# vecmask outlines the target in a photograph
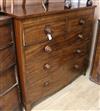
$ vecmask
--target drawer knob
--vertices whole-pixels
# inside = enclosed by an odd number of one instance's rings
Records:
[[[83,19],[81,19],[79,23],[80,25],[84,25],[85,24],[85,20]]]
[[[83,39],[83,35],[81,33],[80,35],[79,33],[78,38]]]
[[[82,52],[80,51],[82,50],[78,49],[77,48],[76,53],[80,54]]]
[[[52,52],[52,48],[50,46],[46,46],[45,48],[45,52],[49,52],[48,53]]]
[[[49,27],[51,26],[46,26],[44,31],[47,36],[48,40],[51,41],[53,39],[52,34],[52,32],[50,28]]]
[[[75,69],[79,69],[79,65],[77,64],[75,64],[74,67]]]
[[[44,87],[50,86],[49,85],[49,81],[45,81],[47,82],[44,82]]]
[[[52,67],[48,64],[45,64],[44,67],[46,69],[50,69]]]

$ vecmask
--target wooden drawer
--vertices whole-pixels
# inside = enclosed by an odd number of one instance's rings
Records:
[[[0,73],[0,94],[4,92],[11,87],[16,83],[16,75],[17,77],[16,72],[17,74],[16,69],[14,65],[13,67],[2,73]]]
[[[83,58],[78,59],[80,60],[75,60],[74,58],[73,63],[73,64],[71,68],[68,70],[70,70],[74,73],[73,74],[77,73],[80,74],[86,73],[87,67],[88,69],[89,61],[86,56]]]
[[[86,28],[92,27],[93,23],[93,17],[94,17],[92,13],[94,12],[89,13],[91,12],[85,14],[85,11],[84,13],[83,11],[84,14],[81,13],[83,12],[80,13],[76,13],[76,16],[74,12],[74,15],[69,15],[68,20],[68,25],[67,23],[68,28],[68,30],[67,28],[68,33],[72,33],[73,31],[73,33],[77,31],[78,30],[82,31],[85,27]]]
[[[52,17],[42,18],[38,18],[38,19],[33,21],[31,24],[32,24],[32,26],[28,25],[30,26],[25,25],[24,31],[23,42],[24,46],[34,45],[35,44],[44,42],[49,41],[49,39],[47,35],[48,34],[50,34],[52,37],[52,39],[61,35],[62,37],[62,35],[64,36],[66,28],[64,27],[66,27],[65,23],[66,21],[65,17],[61,16],[62,17],[58,16],[56,17]],[[33,22],[35,21],[35,23]],[[33,24],[34,23],[34,26]]]
[[[55,78],[52,74],[51,76],[49,76],[33,84],[31,84],[28,88],[28,92],[30,93],[27,93],[31,96],[28,98],[28,102],[29,101],[33,103],[40,99],[42,99],[42,98],[51,94],[52,94],[60,89],[65,86],[65,84],[67,80],[67,77],[66,79],[64,75],[60,76],[60,75],[56,77],[56,80]]]
[[[0,49],[3,49],[7,47],[13,43],[13,32],[12,21],[11,20],[3,21],[0,20]]]
[[[16,64],[15,60],[16,61],[15,59],[15,55],[14,46],[10,46],[10,47],[3,50],[0,50],[0,72],[2,72],[8,69],[14,65],[15,64]]]
[[[81,58],[83,59],[80,59],[76,62],[71,61],[66,63],[64,63],[61,61],[59,62],[64,64],[63,65],[63,66],[60,65],[58,69],[55,71],[50,74],[52,75],[47,76],[47,77],[40,80],[35,83],[30,82],[30,81],[27,83],[28,87],[28,92],[30,93],[27,93],[31,96],[28,99],[29,102],[33,102],[33,103],[40,99],[40,98],[42,99],[44,97],[54,93],[55,92],[59,90],[71,82],[77,77],[82,74],[83,74],[83,72],[86,66],[85,65],[84,60],[86,63],[85,59]]]
[[[76,43],[67,47],[67,42],[65,41],[60,42],[55,44],[50,45],[52,44],[47,45],[52,49],[52,52],[49,53],[44,51],[43,48],[44,50],[44,44],[43,46],[40,44],[31,49],[27,48],[25,52],[26,74],[28,81],[32,81],[33,84],[34,82],[43,78],[49,75],[51,75],[50,73],[54,72],[59,69],[60,66],[63,65],[60,61],[62,61],[66,63],[68,62],[66,61],[69,61],[74,58],[79,59],[77,58],[84,57],[82,58],[86,57],[89,50],[88,46],[88,42],[85,43],[87,44],[82,44]],[[69,41],[68,42],[69,44]]]
[[[15,88],[8,93],[4,96],[0,97],[0,111],[22,111],[21,104],[19,99],[18,88],[17,87]],[[13,99],[14,99],[14,100],[13,101]]]
[[[77,59],[82,57],[83,58],[87,56],[89,56],[90,47],[89,46],[89,41],[88,41],[84,44],[78,44],[76,43],[72,45],[67,48],[63,48],[62,51],[64,59],[66,56],[67,60],[71,61],[70,60],[74,58],[77,60]],[[68,53],[65,53],[66,52]]]
[[[81,30],[77,30],[76,32],[71,32],[67,33],[67,35],[66,39],[72,39],[72,38],[76,39],[76,42],[81,42],[81,43],[87,40],[90,40],[93,33],[89,33],[93,31],[93,27],[91,26],[92,27],[87,27]]]

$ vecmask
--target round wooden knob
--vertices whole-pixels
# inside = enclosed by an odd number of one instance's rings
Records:
[[[79,33],[78,38],[83,39],[83,35],[81,33],[80,35]]]
[[[44,69],[50,69],[51,67],[49,64],[45,64],[44,67]]]
[[[49,85],[49,81],[45,81],[47,82],[44,82],[44,87],[50,86]]]
[[[80,25],[84,25],[85,24],[85,20],[83,19],[81,19],[79,23]]]
[[[76,53],[80,54],[82,52],[80,51],[82,50],[78,49],[77,48]]]
[[[48,53],[52,52],[52,48],[50,46],[46,46],[45,48],[45,52],[49,52]]]
[[[74,67],[75,69],[79,69],[79,65],[77,64],[75,64]]]

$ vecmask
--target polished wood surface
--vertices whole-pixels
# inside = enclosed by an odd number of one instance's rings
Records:
[[[94,55],[94,59],[93,63],[92,72],[90,78],[90,79],[100,85],[100,21],[99,19],[98,32],[96,42],[95,51]]]
[[[47,15],[50,14],[48,15],[54,14],[58,14],[56,13],[60,14],[66,12],[64,13],[69,12],[74,10],[78,10],[78,8],[82,9],[80,10],[89,9],[96,6],[86,7],[86,5],[84,4],[80,4],[79,6],[77,2],[76,4],[74,3],[72,4],[72,8],[70,9],[65,9],[64,6],[64,2],[57,2],[53,3],[49,3],[48,8],[47,6],[47,10],[46,13],[41,3],[33,3],[29,5],[26,5],[23,9],[23,5],[14,5],[14,6],[12,9],[11,6],[7,7],[6,6],[4,10],[1,11],[8,14],[16,18],[20,19],[32,17]]]
[[[19,67],[19,76],[20,80],[22,97],[24,106],[26,110],[26,111],[30,111],[34,104],[38,101],[54,93],[69,84],[82,74],[85,74],[88,67],[89,60],[89,56],[91,47],[92,34],[93,30],[94,12],[95,6],[90,7],[76,8],[65,10],[64,9],[63,4],[59,4],[56,8],[54,3],[49,5],[49,9],[47,12],[43,12],[43,8],[42,11],[38,4],[34,7],[26,5],[26,13],[21,12],[19,16],[18,13],[13,14],[9,13],[10,14],[14,17],[15,37],[16,41],[17,55]],[[20,12],[22,8],[22,7],[18,6],[19,10]],[[33,7],[36,11],[32,10]]]
[[[0,49],[5,49],[3,48],[9,47],[9,44],[10,46],[13,42],[13,35],[12,28],[11,21],[10,17],[6,16],[8,17],[4,17],[0,16]],[[7,21],[7,19],[8,19],[8,20]],[[4,33],[3,34],[3,32],[4,32]],[[4,40],[4,38],[5,38],[5,39]]]
[[[1,15],[0,18],[0,111],[21,111],[22,107],[21,109],[21,105],[19,91],[18,85],[17,70],[16,58],[15,47],[14,36],[13,27],[12,18],[8,16],[5,16]],[[14,97],[14,101],[13,99]]]

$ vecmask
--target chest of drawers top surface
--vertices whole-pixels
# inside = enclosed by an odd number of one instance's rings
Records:
[[[65,9],[64,7],[64,3],[62,2],[58,3],[60,2],[56,3],[49,3],[49,7],[48,5],[46,13],[42,5],[43,4],[35,4],[27,5],[24,7],[21,6],[23,5],[15,5],[12,10],[11,7],[5,7],[5,9],[1,11],[8,14],[18,19],[23,19],[33,17],[41,16],[45,15],[44,16],[53,14],[57,14],[58,12],[58,14],[72,11],[81,9],[82,10],[92,8],[97,6],[92,6],[88,7],[87,8],[85,4],[80,4],[80,6],[77,5],[79,4],[72,4],[72,8],[70,9]]]

